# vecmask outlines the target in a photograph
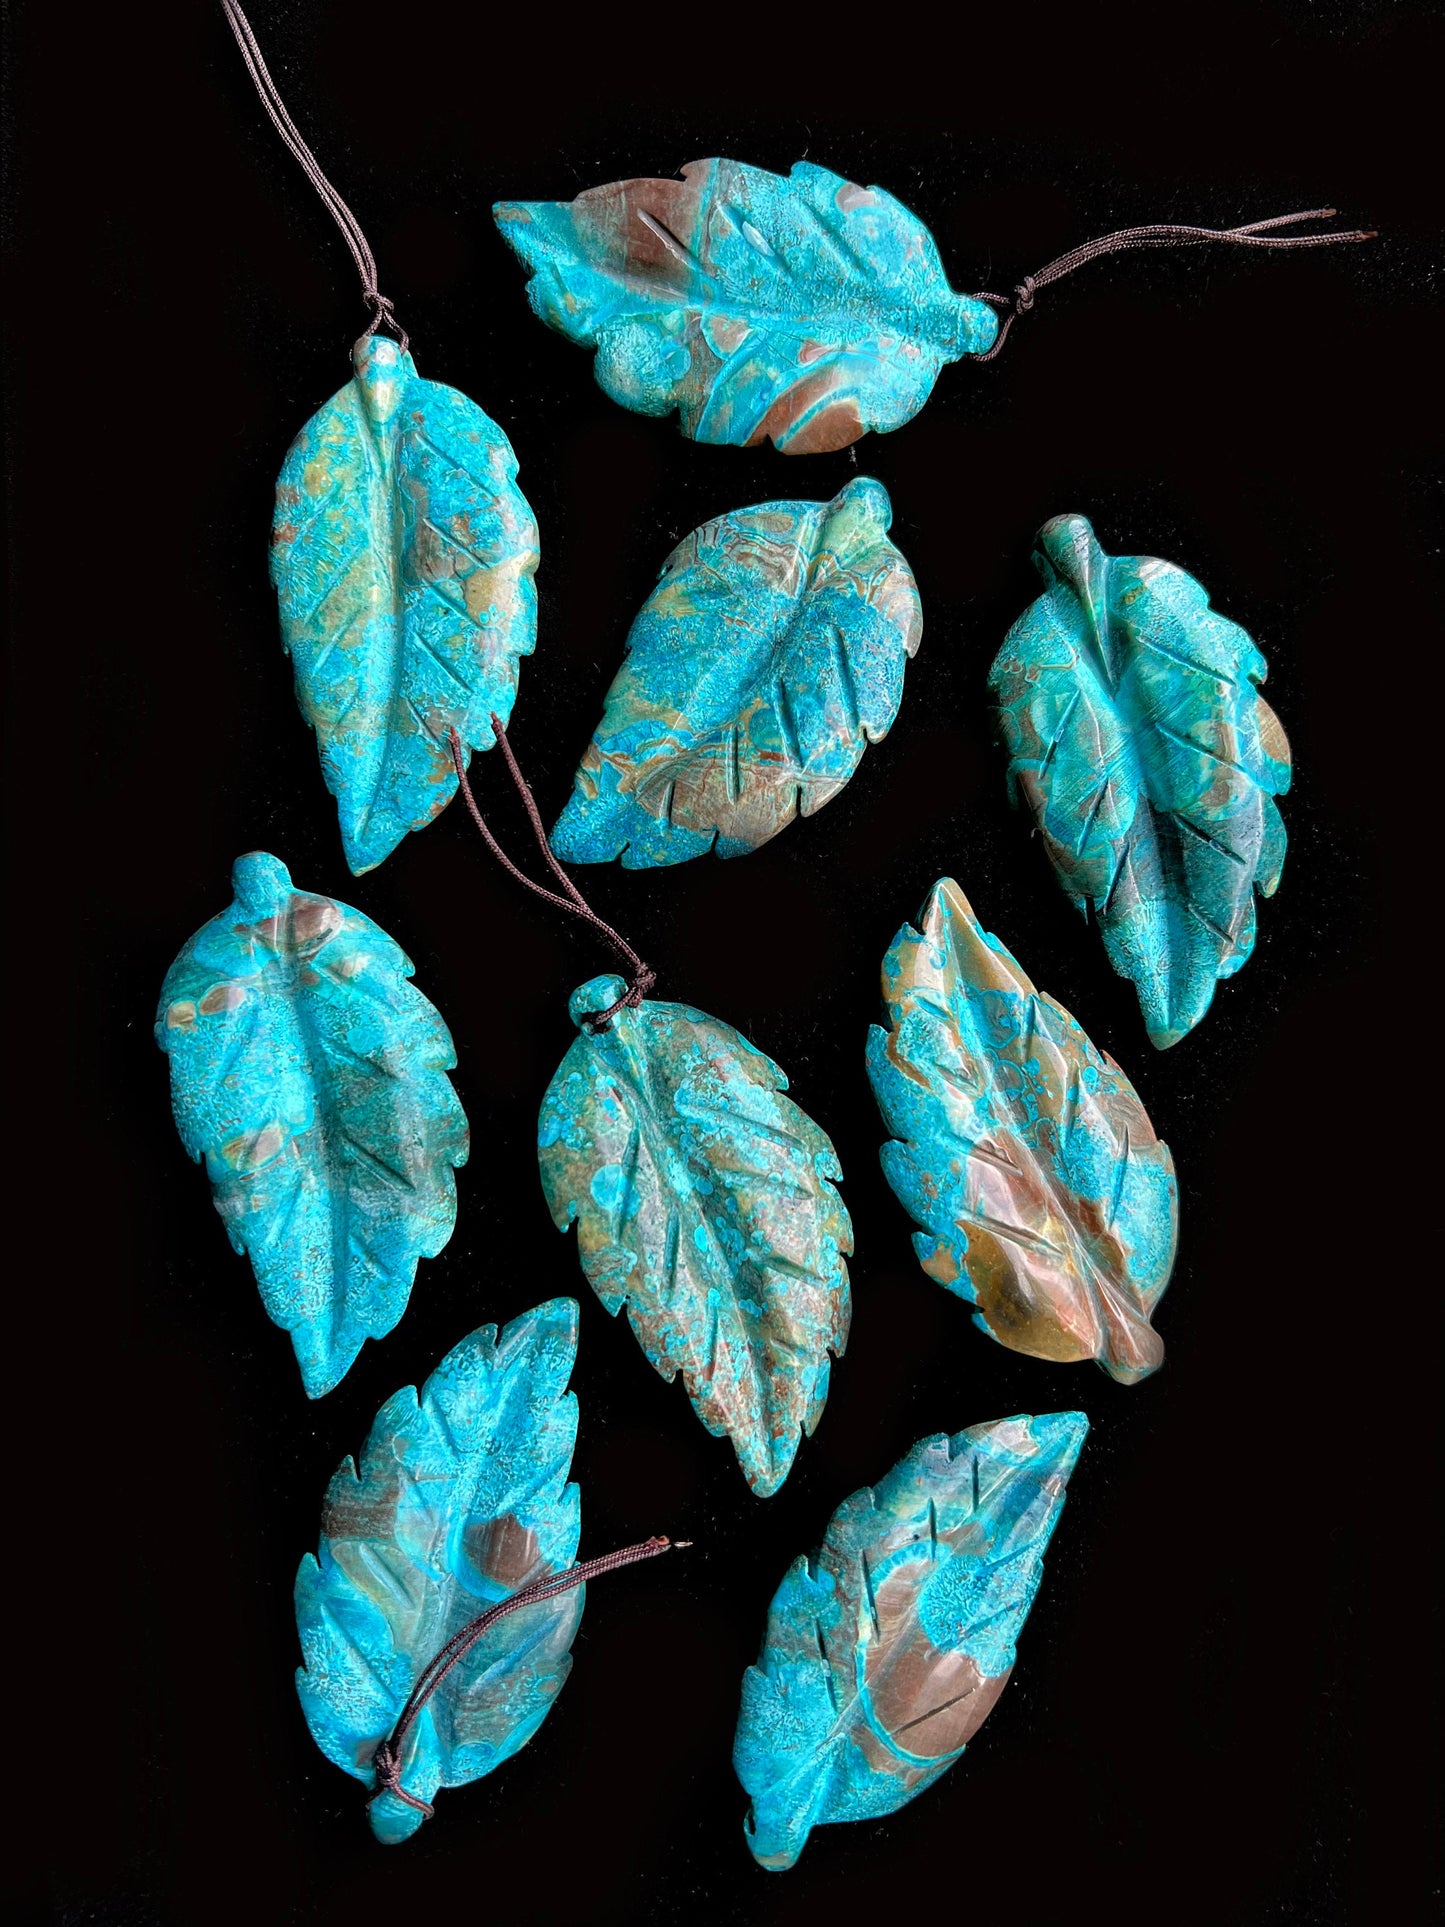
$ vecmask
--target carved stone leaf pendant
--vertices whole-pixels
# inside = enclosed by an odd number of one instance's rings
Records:
[[[506,435],[480,408],[452,387],[419,378],[409,353],[387,338],[369,335],[352,351],[356,377],[307,423],[288,452],[278,480],[271,555],[284,643],[293,660],[299,704],[317,734],[325,782],[336,799],[346,861],[358,875],[380,863],[410,831],[426,826],[458,787],[447,736],[454,725],[469,750],[492,747],[491,714],[509,719],[522,658],[535,647],[538,535],[533,513],[515,483],[516,461]]]
[[[747,1481],[761,1497],[777,1491],[791,1467],[802,1431],[813,1433],[829,1388],[829,1353],[843,1353],[851,1310],[845,1257],[852,1249],[850,1220],[832,1181],[842,1176],[831,1141],[784,1093],[787,1081],[780,1069],[731,1027],[688,1006],[651,1000],[617,1011],[606,1030],[590,1031],[585,1018],[609,1008],[627,989],[622,979],[605,975],[575,991],[569,1005],[579,1031],[545,1095],[539,1122],[539,1162],[548,1203],[559,1229],[577,1223],[581,1266],[605,1307],[615,1315],[623,1307],[648,1359],[668,1382],[680,1372],[695,1410],[709,1432],[730,1437]]]
[[[608,861],[620,855],[626,868],[671,864],[715,849],[723,858],[754,850],[798,815],[812,815],[844,787],[870,744],[884,737],[898,712],[905,668],[921,638],[921,605],[912,570],[887,537],[892,507],[880,483],[858,477],[829,503],[777,502],[732,512],[703,525],[678,545],[630,632],[625,659],[608,693],[603,716],[577,773],[574,793],[551,834],[554,852],[572,862]]]
[[[744,1676],[734,1767],[752,1803],[745,1828],[749,1846],[762,1867],[780,1871],[794,1865],[814,1825],[880,1817],[897,1811],[951,1767],[996,1703],[1016,1660],[1015,1644],[1041,1580],[1043,1558],[1089,1424],[1083,1412],[1007,1419],[920,1441],[876,1487],[861,1489],[837,1508],[819,1552],[796,1560],[772,1601],[761,1659]]]
[[[949,287],[932,235],[906,207],[879,188],[862,188],[820,166],[799,161],[787,178],[725,158],[687,165],[682,180],[633,179],[591,189],[571,202],[500,203],[493,210],[502,233],[532,273],[527,295],[538,316],[574,341],[596,349],[595,378],[614,400],[645,415],[679,414],[683,435],[701,442],[752,446],[770,438],[786,454],[840,449],[866,432],[896,429],[922,408],[943,365],[991,346],[1000,326],[994,309]]]
[[[1071,1014],[1035,987],[999,940],[981,928],[957,885],[946,879],[935,885],[916,930],[905,923],[884,960],[882,985],[889,1027],[871,1027],[867,1055],[869,1077],[891,1138],[881,1152],[884,1175],[920,1230],[912,1240],[925,1272],[978,1308],[974,1322],[1008,1348],[1059,1362],[1093,1358],[1119,1383],[1135,1383],[1163,1363],[1163,1347],[1149,1320],[1171,1276],[1177,1237],[1177,1187],[1170,1149],[1157,1138],[1137,1093],[1112,1058],[1095,1048]]]
[[[1048,587],[1010,630],[989,677],[1010,754],[1010,784],[1028,802],[1062,885],[1082,912],[1094,912],[1113,968],[1135,982],[1150,1038],[1160,1049],[1174,1044],[1199,1022],[1213,998],[1216,980],[1238,971],[1250,956],[1256,933],[1254,891],[1271,896],[1281,876],[1287,838],[1275,797],[1290,786],[1290,752],[1282,727],[1256,687],[1266,676],[1266,660],[1243,629],[1212,612],[1202,586],[1180,568],[1152,558],[1106,556],[1086,519],[1057,517],[1039,531],[1034,559]]]
[[[235,1250],[249,1254],[267,1312],[292,1338],[308,1396],[319,1397],[339,1383],[365,1342],[391,1331],[406,1307],[419,1256],[435,1257],[451,1236],[455,1215],[454,1168],[467,1159],[467,1122],[446,1073],[457,1062],[450,1035],[435,1008],[408,981],[414,967],[390,937],[354,908],[295,888],[283,863],[262,852],[240,857],[233,870],[234,903],[187,942],[165,978],[156,1025],[157,1040],[170,1059],[173,1108],[182,1140],[193,1158],[204,1159],[215,1201]]]
[[[564,1297],[543,1304],[505,1326],[477,1329],[444,1358],[420,1391],[407,1386],[380,1408],[359,1462],[344,1460],[327,1490],[318,1556],[305,1555],[296,1578],[295,1603],[304,1664],[295,1677],[305,1717],[320,1751],[352,1777],[374,1788],[373,1754],[392,1731],[419,1675],[459,1629],[527,1584],[564,1572],[575,1562],[580,1522],[579,1489],[567,1482],[577,1425],[577,1401],[566,1389],[577,1348],[577,1305]],[[581,1585],[502,1618],[448,1674],[411,1727],[400,1763],[400,1785],[430,1805],[438,1788],[461,1786],[492,1771],[533,1737],[566,1679],[586,1589]],[[374,1834],[386,1844],[415,1833],[424,1815],[387,1790],[368,1808]]]

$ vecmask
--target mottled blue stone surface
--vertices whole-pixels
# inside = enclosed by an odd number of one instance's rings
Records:
[[[1290,753],[1283,729],[1256,687],[1266,676],[1266,660],[1243,629],[1211,611],[1205,589],[1182,569],[1149,557],[1107,557],[1083,516],[1052,519],[1040,532],[1034,557],[1047,589],[1010,630],[989,677],[1010,754],[1010,784],[1032,811],[1060,881],[1079,908],[1096,919],[1114,969],[1134,981],[1151,1040],[1162,1049],[1179,1041],[1206,1013],[1218,979],[1238,972],[1252,951],[1256,932],[1254,893],[1273,894],[1284,862],[1286,834],[1274,797],[1290,786]]]
[[[306,424],[286,456],[277,485],[271,555],[284,643],[293,660],[299,706],[316,731],[326,785],[336,799],[345,855],[356,874],[380,864],[408,832],[423,827],[447,804],[458,786],[447,734],[454,726],[470,750],[492,747],[491,715],[510,718],[521,658],[535,647],[538,534],[531,510],[515,483],[517,464],[506,435],[478,406],[452,387],[419,378],[409,353],[385,337],[369,336],[355,344],[355,378]]]
[[[922,408],[943,365],[991,347],[999,326],[994,309],[949,287],[933,238],[916,216],[881,188],[859,186],[814,163],[797,162],[787,178],[724,158],[688,164],[681,180],[635,179],[593,188],[571,202],[501,202],[494,211],[502,233],[532,273],[527,294],[537,315],[575,341],[596,349],[596,380],[620,404],[650,416],[678,412],[683,433],[697,441],[751,446],[771,438],[784,453],[839,449],[868,431],[896,429]]]
[[[551,841],[556,854],[574,863],[621,859],[627,868],[669,864],[714,850],[724,857],[746,853],[835,796],[856,769],[867,745],[884,737],[898,712],[906,664],[921,639],[921,605],[912,570],[887,537],[892,508],[881,484],[859,476],[829,503],[779,501],[732,512],[706,523],[678,545],[629,634],[626,654]]]
[[[324,896],[296,890],[283,863],[259,851],[239,858],[233,870],[234,903],[187,942],[165,979],[156,1024],[157,1041],[170,1058],[173,1107],[182,1140],[192,1157],[203,1160],[233,1247],[250,1256],[268,1315],[291,1334],[307,1392],[317,1397],[339,1383],[367,1339],[390,1332],[405,1309],[419,1256],[436,1256],[451,1235],[455,1216],[454,1167],[466,1161],[467,1122],[446,1073],[457,1063],[450,1035],[434,1007],[408,981],[414,967],[391,939],[360,912]]]
[[[829,1353],[843,1353],[851,1306],[845,1256],[851,1249],[851,1222],[832,1181],[842,1176],[830,1139],[787,1097],[783,1072],[731,1027],[686,1005],[649,1000],[618,1012],[608,1028],[593,1034],[583,1017],[606,1009],[627,989],[621,978],[604,975],[574,991],[570,1008],[580,1030],[545,1094],[539,1122],[539,1164],[548,1202],[559,1229],[577,1223],[580,1263],[602,1302],[614,1315],[624,1307],[644,1353],[666,1380],[681,1375],[696,1412],[712,1435],[730,1437],[748,1483],[763,1497],[778,1490],[793,1463],[801,1430],[811,1434],[821,1416],[829,1383]]]
[[[866,1065],[891,1140],[882,1149],[883,1170],[900,1201],[921,1229],[913,1241],[924,1271],[978,1308],[974,1322],[1009,1348],[1052,1360],[1096,1359],[1118,1382],[1132,1383],[1159,1367],[1164,1349],[1149,1319],[1171,1276],[1177,1237],[1177,1187],[1172,1159],[1127,1077],[1057,1002],[1039,992],[998,939],[982,929],[957,885],[945,878],[931,892],[917,928],[904,924],[883,962],[882,987],[888,1022],[870,1029]]]
[[[575,1562],[580,1522],[579,1489],[567,1481],[577,1426],[577,1400],[565,1390],[576,1356],[578,1307],[558,1298],[498,1328],[481,1327],[446,1356],[421,1389],[403,1388],[379,1410],[359,1463],[347,1458],[331,1481],[323,1509],[319,1554],[302,1558],[294,1599],[304,1662],[296,1677],[302,1707],[316,1743],[328,1759],[370,1788],[377,1784],[372,1755],[390,1734],[421,1671],[461,1627],[528,1584],[564,1571]],[[583,1611],[585,1585],[516,1610],[489,1630],[445,1679],[411,1727],[400,1763],[402,1787],[430,1805],[438,1788],[461,1786],[492,1771],[533,1737],[569,1673],[572,1642]],[[421,1826],[423,1815],[388,1791],[368,1808],[373,1831],[384,1844],[404,1840]]]
[[[1041,1580],[1043,1557],[1089,1424],[1083,1413],[1007,1419],[920,1441],[876,1487],[861,1489],[839,1507],[816,1554],[796,1560],[773,1599],[760,1661],[745,1674],[733,1765],[752,1802],[746,1825],[748,1844],[761,1866],[778,1871],[793,1865],[816,1824],[875,1818],[894,1812],[934,1782],[958,1758],[999,1697],[1016,1660],[1015,1644]]]

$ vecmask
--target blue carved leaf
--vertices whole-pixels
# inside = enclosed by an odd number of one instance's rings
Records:
[[[714,849],[725,858],[755,849],[799,814],[810,815],[837,794],[855,770],[867,746],[887,734],[901,701],[904,670],[921,637],[921,608],[913,572],[887,537],[892,507],[880,483],[857,477],[831,503],[777,502],[732,512],[703,525],[678,546],[629,634],[626,658],[609,691],[602,719],[577,773],[575,791],[551,835],[556,854],[573,862],[621,860],[627,868],[673,863]]]
[[[1149,1321],[1170,1277],[1177,1237],[1177,1189],[1172,1159],[1127,1077],[1054,999],[1041,995],[1000,941],[981,928],[957,885],[947,878],[933,888],[917,929],[904,924],[883,962],[883,991],[889,1026],[870,1030],[868,1074],[892,1140],[881,1151],[887,1180],[920,1229],[913,1241],[924,1271],[978,1308],[974,1322],[1010,1349],[1054,1360],[1096,1359],[1118,1382],[1134,1383],[1162,1364],[1163,1348]]]
[[[647,1357],[668,1382],[681,1373],[695,1411],[713,1436],[729,1436],[749,1485],[763,1497],[775,1492],[789,1473],[802,1431],[813,1433],[829,1388],[829,1352],[842,1355],[851,1310],[845,1256],[851,1249],[851,1221],[831,1181],[842,1176],[828,1137],[785,1095],[784,1073],[734,1029],[688,1006],[651,1000],[620,1010],[602,1032],[589,1031],[584,1016],[609,1008],[627,988],[620,978],[606,975],[574,991],[570,1007],[579,1031],[544,1097],[539,1124],[539,1159],[544,1190],[559,1229],[577,1223],[581,1266],[605,1307],[614,1315],[623,1308]]]
[[[409,353],[381,336],[356,343],[354,379],[308,422],[288,452],[277,485],[271,557],[285,646],[293,660],[299,706],[316,731],[326,785],[336,799],[345,855],[358,875],[380,863],[410,831],[426,826],[458,787],[447,736],[453,726],[470,749],[493,746],[492,713],[507,721],[515,698],[520,658],[535,647],[538,538],[533,513],[516,485],[516,460],[504,432],[475,404],[452,387],[419,378]]]
[[[1199,1021],[1212,1001],[1216,980],[1233,974],[1248,960],[1256,935],[1254,891],[1271,896],[1281,875],[1287,836],[1274,798],[1290,786],[1290,752],[1282,727],[1256,687],[1266,676],[1265,659],[1243,629],[1212,612],[1202,586],[1180,568],[1152,558],[1106,556],[1084,517],[1064,515],[1040,530],[1034,559],[1048,587],[1010,631],[989,676],[1010,754],[1010,781],[1028,802],[1062,885],[1083,912],[1093,911],[1114,969],[1135,982],[1150,1038],[1160,1049],[1174,1044]]]
[[[577,1305],[556,1298],[498,1328],[479,1328],[445,1357],[421,1390],[400,1390],[379,1411],[359,1463],[345,1460],[327,1489],[318,1557],[304,1556],[297,1575],[294,1601],[304,1661],[296,1682],[311,1734],[326,1757],[369,1787],[377,1785],[371,1757],[393,1728],[420,1673],[460,1628],[524,1586],[570,1568],[575,1561],[580,1521],[578,1488],[567,1481],[577,1426],[577,1401],[566,1389],[577,1348]],[[533,1737],[565,1680],[586,1590],[580,1586],[517,1610],[489,1630],[428,1699],[402,1750],[401,1785],[429,1805],[438,1788],[461,1786],[493,1770]],[[373,1831],[386,1844],[406,1839],[424,1817],[388,1791],[369,1808]]]
[[[821,1550],[794,1562],[773,1600],[760,1661],[745,1674],[733,1765],[752,1803],[745,1830],[759,1864],[774,1871],[793,1866],[814,1825],[880,1817],[903,1806],[953,1765],[995,1704],[1016,1661],[1015,1644],[1042,1577],[1042,1560],[1088,1427],[1084,1413],[1070,1412],[1004,1420],[920,1441],[876,1487],[855,1492],[833,1515]]]
[[[295,890],[284,864],[262,852],[240,857],[233,870],[234,903],[187,942],[164,980],[156,1026],[157,1041],[170,1058],[173,1108],[182,1140],[193,1158],[204,1159],[216,1204],[236,1251],[249,1253],[267,1313],[292,1336],[307,1394],[317,1398],[340,1382],[365,1341],[391,1331],[405,1309],[419,1256],[435,1256],[450,1238],[455,1216],[454,1168],[467,1158],[467,1122],[446,1073],[457,1062],[450,1036],[435,1008],[408,981],[413,967],[396,943],[360,912],[323,896]]]
[[[650,416],[679,411],[683,434],[702,442],[752,446],[770,438],[786,453],[839,449],[868,431],[896,429],[924,404],[942,365],[991,346],[999,324],[992,307],[950,289],[931,234],[909,210],[881,189],[860,187],[822,167],[799,161],[787,178],[722,158],[687,165],[682,180],[634,179],[591,189],[570,202],[501,203],[493,211],[504,236],[532,272],[528,296],[537,315],[575,341],[596,349],[597,381],[620,404]]]

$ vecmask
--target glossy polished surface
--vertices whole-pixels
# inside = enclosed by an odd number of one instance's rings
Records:
[[[688,164],[681,180],[633,179],[591,189],[570,202],[500,202],[494,211],[502,233],[532,273],[527,293],[537,315],[571,339],[597,350],[596,378],[613,400],[647,415],[678,413],[683,434],[698,441],[743,446],[771,440],[786,454],[840,449],[866,432],[898,428],[923,406],[943,365],[992,345],[999,323],[992,307],[951,290],[931,234],[907,208],[880,188],[859,186],[812,162],[798,161],[787,178],[724,158]]]
[[[345,1459],[326,1492],[318,1556],[304,1556],[295,1583],[296,1618],[304,1659],[296,1683],[311,1734],[326,1757],[368,1787],[375,1787],[374,1750],[389,1736],[421,1671],[467,1623],[532,1582],[566,1570],[575,1562],[580,1522],[579,1488],[567,1482],[577,1425],[577,1401],[566,1389],[577,1349],[577,1305],[566,1298],[549,1301],[504,1327],[483,1326],[450,1351],[422,1387],[399,1390],[379,1411],[359,1463]],[[586,1587],[580,1586],[520,1608],[493,1626],[447,1675],[411,1727],[400,1763],[401,1786],[430,1805],[438,1788],[461,1786],[492,1771],[532,1738],[568,1675]],[[368,1808],[373,1832],[385,1844],[400,1842],[418,1829],[424,1816],[388,1790]]]
[[[238,859],[233,872],[234,903],[187,942],[165,978],[156,1024],[157,1041],[170,1058],[172,1098],[178,1130],[191,1157],[204,1160],[215,1200],[235,1250],[249,1254],[268,1315],[291,1334],[308,1396],[318,1397],[339,1383],[366,1340],[389,1333],[405,1309],[419,1256],[435,1257],[452,1234],[456,1205],[453,1169],[468,1156],[467,1122],[446,1073],[457,1063],[451,1037],[435,1008],[408,981],[414,967],[389,936],[358,911],[323,896],[296,890],[279,860],[257,851]]]
[[[271,555],[284,644],[293,659],[299,705],[317,734],[325,783],[335,797],[346,860],[358,875],[380,863],[408,832],[423,827],[444,808],[458,787],[447,735],[453,725],[469,749],[491,748],[493,711],[506,723],[516,694],[519,659],[535,648],[538,535],[533,513],[515,483],[517,464],[506,435],[481,409],[453,387],[419,378],[410,354],[385,337],[368,336],[354,346],[355,378],[306,424],[286,456],[277,484]]]
[[[931,893],[917,929],[904,924],[883,962],[882,989],[889,1025],[869,1031],[867,1068],[891,1141],[882,1148],[883,1170],[902,1205],[922,1228],[912,1240],[925,1272],[978,1308],[974,1322],[1011,1349],[1058,1361],[1094,1358],[1118,1381],[1132,1384],[1162,1364],[1164,1347],[1148,1321],[1171,1276],[1177,1237],[1177,1189],[1172,1158],[1124,1074],[1054,999],[1041,995],[998,939],[982,929],[957,885],[945,878]]]
[[[829,503],[773,502],[720,516],[689,535],[669,557],[657,587],[631,627],[626,654],[551,841],[556,854],[574,863],[621,859],[632,869],[671,863],[708,852],[734,857],[758,847],[799,815],[813,815],[847,783],[869,744],[885,736],[899,710],[905,667],[921,641],[922,613],[916,582],[905,559],[886,537],[893,511],[879,483],[860,476]]]
[[[781,1070],[731,1027],[688,1006],[651,1000],[618,1011],[607,1029],[593,1033],[583,1019],[607,1008],[627,989],[621,978],[605,975],[574,991],[570,1008],[579,1030],[544,1098],[538,1128],[539,1162],[547,1200],[559,1229],[577,1223],[579,1259],[598,1296],[613,1315],[623,1308],[648,1359],[668,1382],[680,1373],[694,1408],[710,1433],[730,1438],[747,1481],[761,1497],[777,1491],[792,1465],[802,1431],[811,1434],[821,1416],[829,1383],[829,1353],[843,1353],[851,1305],[845,1256],[852,1249],[850,1220],[832,1181],[842,1175],[829,1138],[783,1093],[788,1082]]]
[[[1134,981],[1151,1039],[1161,1049],[1178,1042],[1208,1010],[1217,979],[1235,974],[1249,958],[1256,935],[1254,891],[1271,896],[1279,883],[1287,842],[1275,797],[1290,786],[1290,752],[1282,727],[1256,686],[1265,679],[1266,661],[1245,631],[1212,611],[1204,588],[1181,569],[1150,557],[1107,557],[1086,520],[1077,515],[1054,518],[1039,533],[1034,559],[1048,587],[1010,630],[989,677],[1010,755],[1010,783],[1029,805],[1062,885],[1081,911],[1094,915],[1115,970]]]
[[[881,1817],[906,1804],[956,1762],[1002,1692],[1016,1659],[1015,1644],[1042,1577],[1042,1560],[1089,1424],[1083,1412],[1003,1420],[920,1441],[876,1487],[855,1492],[834,1514],[821,1549],[795,1562],[772,1601],[761,1660],[745,1674],[733,1765],[752,1803],[745,1827],[749,1845],[760,1865],[776,1871],[793,1866],[815,1825]]]

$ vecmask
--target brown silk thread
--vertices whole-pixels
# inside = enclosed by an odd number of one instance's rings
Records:
[[[357,219],[321,169],[312,152],[292,120],[267,67],[251,26],[238,0],[221,0],[221,4],[261,102],[286,146],[302,168],[343,235],[361,277],[364,300],[373,313],[366,335],[373,335],[383,323],[395,331],[405,352],[410,339],[395,317],[392,302],[378,290],[376,261]]]
[[[594,927],[626,961],[631,975],[626,993],[603,1011],[584,1014],[583,1020],[593,1032],[604,1030],[622,1007],[637,1008],[656,981],[655,974],[618,932],[595,913],[551,850],[535,798],[519,767],[501,720],[495,713],[490,719],[503,759],[524,806],[536,840],[546,863],[566,894],[553,891],[526,875],[505,853],[482,816],[470,785],[460,736],[454,725],[449,731],[449,747],[465,803],[489,850],[512,876],[534,894]]]
[[[1008,297],[982,291],[972,297],[988,303],[1007,315],[992,346],[971,358],[982,363],[991,360],[1001,351],[1014,321],[1034,307],[1035,292],[1102,255],[1143,248],[1225,243],[1274,249],[1301,248],[1361,242],[1376,238],[1374,230],[1277,237],[1266,231],[1304,221],[1335,219],[1337,210],[1328,208],[1286,215],[1225,230],[1170,224],[1152,225],[1123,230],[1086,243],[1025,278]]]
[[[575,1565],[562,1574],[527,1585],[467,1623],[438,1652],[420,1674],[389,1736],[378,1745],[371,1759],[379,1785],[366,1804],[370,1805],[389,1792],[427,1818],[433,1817],[434,1808],[401,1786],[402,1756],[409,1733],[426,1704],[446,1678],[493,1626],[509,1614],[622,1568],[654,1557],[670,1549],[687,1547],[691,1541],[671,1541],[665,1536],[656,1536],[648,1540]]]

